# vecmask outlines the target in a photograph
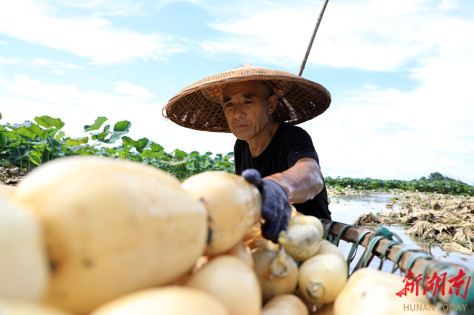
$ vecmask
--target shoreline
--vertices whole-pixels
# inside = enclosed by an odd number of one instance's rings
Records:
[[[340,188],[328,187],[328,197],[335,199],[342,196],[372,194],[385,194],[394,196],[386,205],[387,210],[376,213],[367,213],[360,216],[353,224],[361,226],[402,225],[407,228],[406,233],[413,241],[421,245],[435,245],[446,251],[457,252],[467,255],[472,255],[474,247],[474,197],[447,194],[403,191],[394,190],[385,192],[366,190],[357,190],[350,188]]]

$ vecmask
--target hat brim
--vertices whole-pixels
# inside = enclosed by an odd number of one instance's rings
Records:
[[[331,95],[322,85],[291,73],[246,65],[223,73],[202,79],[183,89],[172,98],[163,109],[163,115],[177,124],[187,128],[198,130],[216,132],[230,132],[217,92],[226,84],[243,81],[260,80],[269,82],[278,98],[276,110],[273,114],[274,120],[295,125],[314,118],[322,113],[329,107],[331,100]]]

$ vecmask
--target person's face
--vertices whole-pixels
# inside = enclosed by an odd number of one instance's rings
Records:
[[[228,125],[232,133],[239,139],[249,141],[262,134],[263,131],[270,127],[271,115],[276,106],[276,95],[268,96],[268,92],[263,84],[257,81],[243,81],[226,85],[223,90],[223,101],[222,105]]]

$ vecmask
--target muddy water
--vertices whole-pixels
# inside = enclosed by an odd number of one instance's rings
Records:
[[[387,211],[386,204],[395,196],[390,194],[381,194],[371,193],[373,194],[355,195],[345,195],[330,198],[330,209],[332,213],[332,220],[348,224],[353,224],[360,215],[372,212],[374,214],[381,212]],[[405,232],[409,228],[401,225],[390,225],[386,227],[392,232],[397,234],[403,241],[405,245],[417,247],[431,254],[434,258],[445,262],[449,262],[463,265],[469,268],[474,268],[474,255],[467,255],[455,252],[447,252],[443,250],[438,246],[433,245],[429,248],[429,244],[420,242],[410,238]],[[339,246],[346,257],[351,250],[352,244],[341,240]],[[363,249],[360,245],[356,256],[351,265],[351,271],[362,254]],[[387,260],[382,267],[383,271],[391,272],[393,264]],[[375,257],[369,267],[378,268],[380,260]],[[396,206],[392,209],[398,210]]]

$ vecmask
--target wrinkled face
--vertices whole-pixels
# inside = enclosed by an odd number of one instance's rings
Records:
[[[276,106],[276,95],[271,95],[271,89],[263,83],[258,81],[242,81],[244,82],[233,83],[226,85],[223,90],[223,101],[222,105],[228,125],[232,133],[239,139],[249,141],[260,135],[268,128],[270,128],[271,116]]]

